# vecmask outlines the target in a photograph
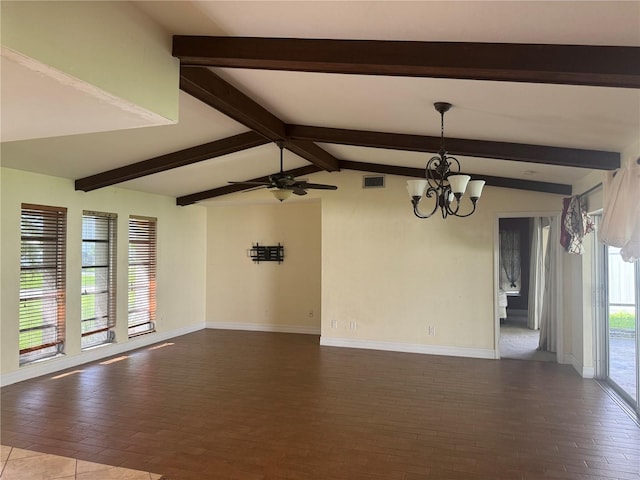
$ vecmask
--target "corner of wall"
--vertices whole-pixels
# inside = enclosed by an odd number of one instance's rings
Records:
[[[571,365],[574,369],[582,378],[587,379],[591,379],[595,378],[595,371],[593,367],[589,367],[585,366],[576,358],[571,354],[565,354],[563,359],[563,363],[566,364]]]

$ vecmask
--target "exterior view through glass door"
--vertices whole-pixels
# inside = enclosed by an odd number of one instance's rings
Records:
[[[639,404],[639,390],[640,376],[638,334],[638,311],[640,279],[640,262],[628,263],[623,261],[619,253],[619,248],[605,247],[607,295],[606,309],[607,367],[607,378],[619,392],[633,407],[636,411],[640,411]]]

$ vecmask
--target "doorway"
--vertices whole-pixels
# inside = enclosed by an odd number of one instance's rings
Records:
[[[554,320],[558,317],[560,295],[558,250],[550,242],[550,236],[554,236],[554,241],[559,243],[558,232],[558,215],[554,213],[531,216],[499,216],[496,235],[495,261],[496,309],[497,314],[496,331],[496,357],[513,359],[556,362],[559,357],[562,343],[560,339],[561,329]],[[542,331],[543,341],[539,342]]]

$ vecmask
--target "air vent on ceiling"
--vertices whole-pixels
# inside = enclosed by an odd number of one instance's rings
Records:
[[[384,188],[385,184],[385,177],[382,175],[376,175],[368,176],[364,175],[363,178],[363,189],[372,188]]]

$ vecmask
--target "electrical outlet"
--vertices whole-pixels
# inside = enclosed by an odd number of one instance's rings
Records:
[[[428,335],[431,336],[435,336],[435,327],[430,325],[428,327]]]

